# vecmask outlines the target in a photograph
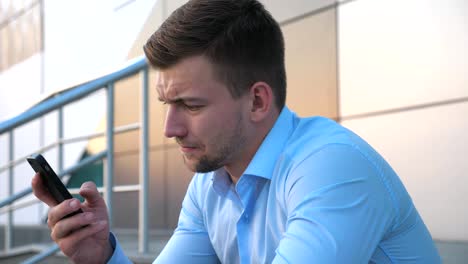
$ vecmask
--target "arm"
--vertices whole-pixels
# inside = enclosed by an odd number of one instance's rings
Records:
[[[154,262],[154,264],[173,263],[192,263],[196,264],[215,263],[220,263],[212,246],[206,229],[204,225],[202,210],[196,195],[197,193],[206,191],[201,186],[197,186],[197,175],[195,175],[190,184],[182,205],[182,209],[179,218],[178,226],[174,233],[161,253]]]
[[[286,181],[284,200],[286,205],[287,217],[286,231],[276,251],[276,256],[273,263],[368,263],[377,246],[392,222],[392,217],[395,213],[389,193],[381,179],[377,168],[358,151],[349,146],[341,145],[331,145],[313,154],[292,170]]]

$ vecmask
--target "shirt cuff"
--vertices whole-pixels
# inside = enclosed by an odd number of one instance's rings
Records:
[[[131,264],[132,263],[124,253],[120,245],[115,237],[112,232],[110,232],[109,239],[110,242],[112,247],[113,247],[114,251],[112,256],[107,263],[108,264],[116,264],[125,263],[123,264],[129,263]]]

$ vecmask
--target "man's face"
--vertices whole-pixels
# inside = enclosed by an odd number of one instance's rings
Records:
[[[156,86],[160,101],[168,105],[165,123],[165,136],[169,138],[175,138],[180,147],[185,163],[190,170],[198,172],[207,172],[215,170],[223,166],[234,164],[240,160],[247,140],[248,120],[248,96],[244,96],[237,99],[233,99],[226,86],[215,78],[212,64],[202,56],[196,56],[185,59],[168,69],[157,72]]]

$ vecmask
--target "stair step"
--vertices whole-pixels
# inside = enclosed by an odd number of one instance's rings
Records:
[[[4,264],[13,263],[18,263],[40,252],[51,245],[50,232],[46,226],[38,225],[36,226],[16,226],[14,232],[15,239],[14,244],[15,248],[7,252],[3,251],[4,245],[4,227],[0,225],[0,263]],[[152,263],[162,250],[172,234],[172,230],[149,230],[149,252],[145,254],[138,253],[138,231],[135,229],[114,229],[113,231],[124,251],[135,264],[147,264]],[[451,264],[465,263],[468,258],[468,241],[446,241],[436,240],[435,242],[444,263]],[[44,263],[69,263],[61,252],[43,262]]]
[[[4,264],[11,263],[19,263],[31,257],[52,245],[52,241],[50,238],[50,231],[46,225],[35,225],[33,226],[15,226],[14,231],[14,248],[7,252],[2,251],[4,248],[4,226],[0,226],[0,263]],[[125,253],[135,264],[143,264],[152,263],[153,261],[162,250],[172,234],[172,230],[158,229],[149,231],[149,251],[145,254],[139,253],[138,248],[138,230],[134,229],[114,229],[113,231]],[[46,263],[69,263],[64,256],[61,252],[47,259]]]

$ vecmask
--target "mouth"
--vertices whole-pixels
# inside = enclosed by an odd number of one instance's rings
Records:
[[[189,154],[193,153],[198,150],[200,149],[195,145],[191,144],[183,144],[179,143],[180,149],[180,151],[184,154]]]
[[[180,145],[180,150],[184,153],[190,153],[196,150],[198,148],[190,146],[186,146]]]
[[[180,147],[180,151],[184,154],[187,154],[192,153],[200,149],[199,148],[196,144],[194,144],[186,142],[182,142],[182,140],[178,139],[176,139],[176,141]]]

